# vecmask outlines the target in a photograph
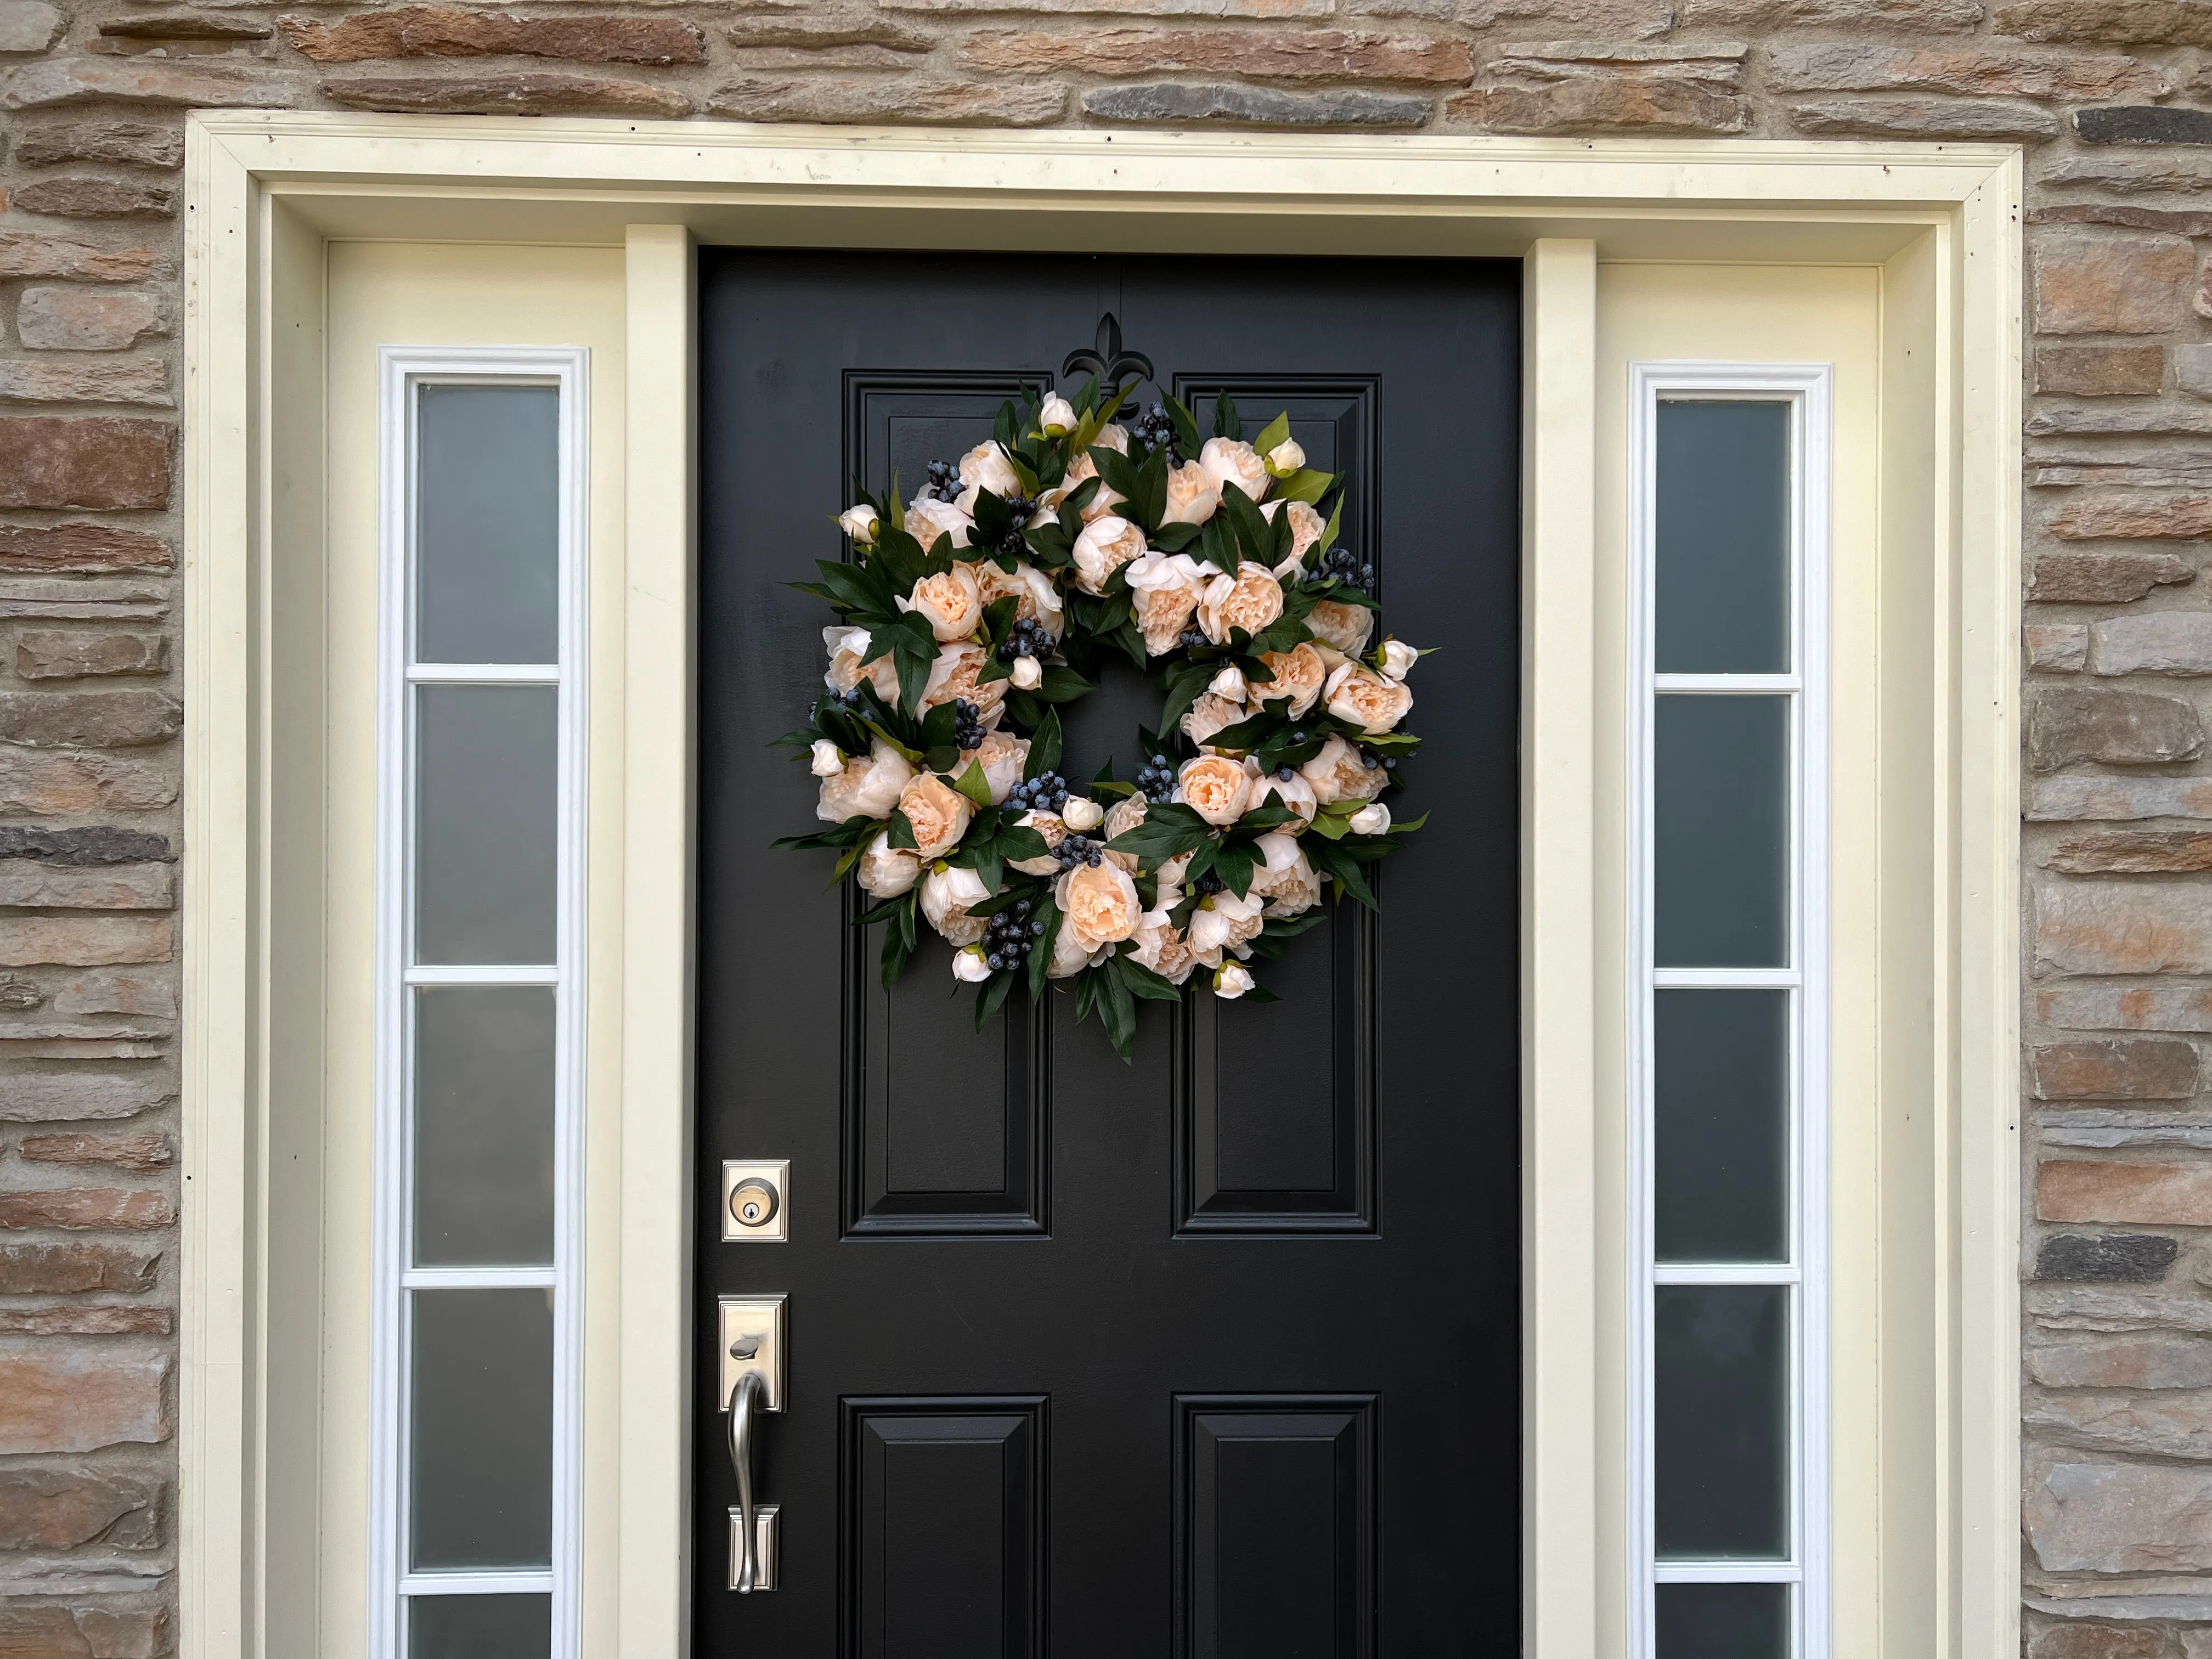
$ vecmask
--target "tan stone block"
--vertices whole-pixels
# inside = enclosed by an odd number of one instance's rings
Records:
[[[2070,986],[2039,989],[2035,994],[2035,1018],[2043,1024],[2069,1029],[2212,1032],[2212,988],[2182,986],[2139,987]]]
[[[0,278],[46,278],[111,283],[135,282],[168,270],[168,261],[155,249],[143,247],[109,248],[68,237],[0,228]]]
[[[750,78],[726,84],[708,100],[712,113],[745,120],[846,123],[880,120],[963,125],[1038,125],[1060,119],[1066,106],[1066,88],[1055,83],[1010,86],[906,80],[886,83],[854,79]]]
[[[161,1659],[173,1650],[169,1612],[164,1607],[131,1609],[92,1606],[73,1608],[72,1615],[95,1659]]]
[[[2186,1099],[2197,1091],[2199,1060],[2194,1047],[2185,1041],[2107,1040],[2071,1042],[2039,1046],[2030,1050],[2030,1087],[2033,1098],[2049,1101],[2106,1099]]]
[[[53,816],[102,810],[152,811],[174,804],[179,784],[168,766],[156,761],[100,753],[24,751],[0,746],[0,811]]]
[[[74,123],[52,124],[24,130],[16,149],[17,158],[28,165],[49,165],[79,161],[113,161],[174,169],[183,165],[182,128],[119,119],[102,118]]]
[[[2096,41],[2143,44],[2156,46],[2212,46],[2212,15],[2195,0],[2023,0],[1997,8],[1990,19],[1996,33],[2036,41]]]
[[[141,180],[82,176],[66,176],[37,179],[14,188],[11,203],[15,210],[54,216],[93,218],[167,217],[177,212],[177,191],[172,186]]]
[[[877,0],[884,10],[945,13],[1002,12],[1275,19],[1328,16],[1334,10],[1334,0]]]
[[[2154,395],[2162,388],[2164,351],[2156,346],[2046,345],[2039,349],[2034,358],[2035,389],[2039,393],[2083,396]]]
[[[17,304],[16,325],[18,338],[26,348],[37,350],[108,351],[125,349],[147,337],[165,335],[169,331],[166,311],[160,296],[143,291],[48,286],[25,289]]]
[[[21,66],[0,77],[0,109],[22,109],[105,100],[186,107],[284,106],[297,102],[301,88],[295,76],[258,65],[252,68],[187,65],[145,58],[82,57],[50,59]]]
[[[1382,80],[1446,84],[1465,83],[1474,74],[1473,50],[1464,42],[1431,37],[1306,28],[1266,33],[1124,28],[1053,32],[982,31],[971,34],[961,46],[961,62],[971,67],[1017,74],[1068,68],[1105,76],[1183,71],[1229,74],[1260,79]]]
[[[2045,1571],[2119,1573],[2197,1571],[2212,1568],[2212,1472],[2123,1464],[2059,1464],[2031,1490],[2026,1509],[2027,1540]]]
[[[2136,830],[2110,832],[2072,838],[2060,843],[2043,861],[2046,867],[2070,873],[2179,873],[2212,870],[2212,832],[2192,830]]]
[[[782,48],[810,50],[850,46],[870,46],[900,54],[925,53],[936,44],[933,36],[885,18],[862,12],[845,13],[824,10],[740,18],[726,26],[728,37],[740,48]]]
[[[83,572],[138,568],[165,568],[173,565],[173,555],[167,540],[155,533],[97,522],[76,521],[36,526],[0,525],[0,571]]]
[[[530,56],[578,61],[671,64],[705,61],[704,33],[696,26],[675,18],[612,15],[521,17],[512,13],[428,7],[404,7],[363,13],[326,23],[297,15],[279,20],[285,36],[302,54],[319,64],[428,57]]]
[[[2092,666],[2097,676],[2112,677],[2146,673],[2182,676],[2212,675],[2212,613],[2167,611],[2124,617],[2092,625]]]
[[[1498,46],[1488,63],[1492,76],[1507,80],[1547,81],[1632,76],[1695,82],[1728,88],[1741,85],[1747,48],[1742,42],[1728,41],[1689,45],[1605,40],[1509,42]]]
[[[45,1000],[44,993],[33,981],[23,975],[13,974],[0,974],[0,1009],[10,1012],[24,1012],[40,1007]]]
[[[2161,551],[2045,554],[2034,560],[2027,597],[2035,602],[2123,604],[2143,598],[2156,586],[2185,583],[2194,579],[2195,568],[2177,555]]]
[[[2028,624],[2022,630],[2028,668],[2038,672],[2077,672],[2086,665],[2089,631],[2085,624],[2062,623],[2058,624]]]
[[[82,867],[56,866],[29,859],[0,859],[0,908],[37,908],[170,909],[175,904],[175,866],[153,862]]]
[[[70,1243],[0,1244],[0,1293],[10,1295],[66,1295],[92,1292],[139,1294],[153,1288],[161,1256],[160,1252],[118,1243]]]
[[[2023,1426],[2041,1437],[2064,1445],[2138,1455],[2195,1459],[2212,1458],[2212,1396],[2183,1394],[2148,1398],[2066,1395],[2033,1400],[2024,1413]]]
[[[2212,973],[2212,888],[2191,883],[2130,883],[2044,885],[2035,890],[2033,932],[2036,970],[2074,975]]]
[[[2035,1209],[2039,1219],[2056,1222],[2100,1222],[2157,1225],[2212,1226],[2212,1165],[2057,1159],[2049,1159],[2039,1164]]]
[[[2037,106],[2019,101],[1922,95],[1812,100],[1787,105],[1788,119],[1801,131],[1821,135],[1861,135],[1883,137],[2038,141],[2057,137],[2063,130],[2059,116]]]
[[[111,1120],[129,1117],[172,1103],[176,1097],[173,1085],[157,1079],[70,1072],[56,1074],[17,1074],[0,1077],[0,1121],[56,1122]]]
[[[112,675],[161,674],[168,666],[167,641],[163,635],[52,630],[27,630],[16,638],[15,671],[19,678],[31,680]]]
[[[1952,46],[1931,46],[1834,41],[1774,46],[1769,56],[1768,86],[1780,91],[1918,90],[1982,97],[2087,100],[2162,97],[2172,88],[2153,66],[2126,56]]]
[[[1623,76],[1614,79],[1576,79],[1534,88],[1508,87],[1467,92],[1447,101],[1448,118],[1498,132],[1530,134],[1564,133],[1617,130],[1652,133],[1727,133],[1744,131],[1751,124],[1750,105],[1741,97],[1717,93],[1692,82],[1649,76]]]
[[[2117,231],[2100,235],[2062,232],[2038,239],[2032,246],[2036,330],[2045,334],[2112,333],[2134,334],[2160,332],[2183,326],[2188,314],[2188,294],[2197,275],[2195,254],[2188,240],[2168,235]]]
[[[2162,1640],[2155,1629],[2071,1623],[2045,1625],[2030,1632],[2027,1646],[2027,1659],[2162,1659]]]
[[[2179,699],[2152,694],[2054,686],[2036,692],[2029,710],[2028,754],[2036,770],[2050,770],[2084,759],[2113,764],[2157,764],[2192,758],[2203,751],[2203,732],[2194,708]]]
[[[107,1229],[153,1230],[172,1225],[176,1218],[173,1206],[167,1195],[157,1191],[117,1188],[76,1188],[0,1192],[0,1228]]]
[[[1842,26],[1922,32],[1958,33],[1972,30],[1982,21],[1983,0],[1677,0],[1677,20],[1683,27],[1755,26],[1765,32],[1793,27]]]
[[[2028,1375],[2034,1382],[2051,1388],[2170,1389],[2212,1389],[2212,1341],[2145,1337],[2123,1340],[2102,1345],[2073,1343],[2028,1347],[2025,1358]]]
[[[0,1308],[0,1334],[35,1336],[172,1335],[175,1323],[168,1310],[161,1307],[111,1304],[67,1304],[56,1306],[35,1308]]]
[[[161,1443],[171,1436],[165,1401],[171,1364],[166,1356],[77,1350],[60,1345],[44,1345],[27,1353],[0,1355],[0,1454],[85,1452],[118,1443]]]
[[[1645,40],[1665,34],[1675,25],[1675,0],[1466,0],[1454,9],[1448,7],[1442,15],[1456,17],[1470,27],[1491,32],[1522,25],[1535,25],[1554,32],[1620,40]],[[1354,3],[1347,9],[1382,12],[1388,9],[1384,3],[1364,6]]]
[[[151,15],[129,15],[104,19],[97,28],[100,38],[167,42],[202,41],[228,43],[268,40],[274,32],[269,25],[255,19],[200,12],[171,12]]]
[[[21,1142],[21,1155],[27,1161],[67,1164],[106,1164],[143,1173],[168,1167],[174,1160],[167,1136],[158,1130],[105,1133],[82,1133],[29,1136]]]
[[[166,362],[159,359],[116,361],[108,359],[41,360],[0,360],[0,400],[32,403],[119,404],[154,407],[173,407]]]
[[[2051,534],[2067,541],[2100,538],[2154,538],[2200,539],[2212,534],[2212,494],[2167,494],[2131,491],[2073,499],[2045,516]]]
[[[27,416],[0,419],[0,507],[163,508],[168,505],[173,428],[167,422],[142,418]]]
[[[168,588],[160,581],[108,580],[79,580],[69,579],[0,578],[0,617],[30,617],[85,621],[154,620],[168,614]]]
[[[64,18],[60,9],[40,0],[0,0],[0,52],[16,53],[42,52],[49,48],[62,27]]]
[[[115,916],[77,917],[0,916],[0,966],[95,966],[167,961],[173,956],[174,925],[173,918]]]
[[[2032,226],[2060,225],[2108,225],[2162,231],[2196,238],[2212,234],[2212,213],[2194,210],[2171,210],[2124,204],[2094,203],[2069,203],[2041,205],[2029,210],[2026,222]]]
[[[159,1506],[163,1489],[159,1482],[76,1468],[21,1468],[0,1470],[0,1549],[58,1551],[98,1541],[123,1547],[143,1547],[157,1541]]]
[[[322,93],[337,103],[355,107],[397,112],[532,115],[555,114],[678,117],[691,113],[692,101],[682,93],[637,81],[597,76],[551,74],[516,74],[443,77],[369,77],[328,79],[321,83]]]
[[[179,1012],[174,988],[167,979],[144,974],[95,972],[77,975],[64,982],[53,996],[53,1012],[58,1015],[116,1014],[173,1019]]]
[[[181,702],[167,692],[150,689],[92,691],[0,693],[0,741],[34,747],[130,747],[166,742],[181,730]]]
[[[2212,173],[2208,173],[2201,160],[2184,155],[2136,155],[2093,151],[2083,155],[2057,157],[2039,173],[2040,181],[2051,184],[2091,184],[2121,193],[2202,191],[2212,185]]]

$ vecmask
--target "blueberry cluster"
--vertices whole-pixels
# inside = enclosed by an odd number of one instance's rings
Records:
[[[927,482],[918,493],[919,498],[930,499],[950,503],[957,500],[963,489],[955,464],[942,460],[932,460],[927,466]]]
[[[1136,440],[1148,451],[1167,449],[1171,463],[1179,465],[1184,458],[1181,455],[1174,422],[1161,403],[1155,403],[1149,413],[1134,423],[1133,431]]]
[[[1017,783],[1009,793],[1006,807],[1016,815],[1029,811],[1056,812],[1065,805],[1068,795],[1067,785],[1057,773],[1048,771],[1036,778]]]
[[[1201,895],[1217,894],[1225,890],[1225,884],[1218,875],[1209,870],[1198,878],[1195,885]]]
[[[1025,654],[1043,660],[1055,647],[1058,641],[1040,621],[1030,617],[1017,621],[1008,637],[1000,642],[997,652],[999,660],[1011,662]]]
[[[1194,623],[1185,628],[1176,640],[1177,645],[1187,649],[1200,648],[1211,643],[1202,629],[1197,623]]]
[[[963,751],[981,749],[988,733],[978,707],[965,700],[956,700],[953,705],[955,715],[955,746]]]
[[[1316,580],[1340,581],[1372,594],[1375,587],[1376,572],[1372,562],[1363,562],[1349,547],[1339,544],[1324,556],[1316,574]]]
[[[1104,854],[1104,842],[1089,836],[1071,833],[1064,837],[1054,854],[1063,872],[1085,866],[1096,867],[1102,864]]]
[[[1037,511],[1041,502],[1033,498],[1018,495],[1008,499],[1006,503],[1012,518],[1010,527],[990,550],[1012,556],[1024,556],[1029,551],[1023,530]]]
[[[1150,757],[1149,763],[1137,772],[1136,785],[1147,800],[1155,804],[1168,802],[1171,798],[1177,783],[1177,769],[1166,754],[1155,754]]]
[[[1032,903],[1024,898],[988,918],[983,943],[988,965],[994,970],[1016,969],[1024,965],[1033,944],[1045,931],[1042,920],[1030,921]]]

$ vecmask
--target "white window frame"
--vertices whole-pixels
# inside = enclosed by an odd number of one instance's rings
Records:
[[[1629,670],[1628,1069],[1628,1451],[1630,1659],[1656,1659],[1656,1585],[1672,1583],[1787,1583],[1799,1587],[1792,1597],[1793,1659],[1826,1659],[1830,1650],[1828,1164],[1828,837],[1830,549],[1832,462],[1832,368],[1828,365],[1657,361],[1629,365]],[[1657,1264],[1653,1237],[1653,993],[1661,988],[1784,988],[1793,995],[1790,1255],[1789,1264]],[[1787,1562],[1658,1562],[1656,1551],[1654,1291],[1664,1285],[1791,1285],[1790,1549]],[[1791,698],[1790,965],[1778,969],[1655,967],[1653,727],[1660,694],[1787,695]],[[1662,400],[1787,402],[1790,406],[1790,672],[1780,675],[1661,673],[1656,671],[1656,412]]]
[[[408,1602],[430,1594],[546,1593],[551,1600],[551,1659],[571,1659],[580,1643],[585,1041],[587,596],[585,585],[589,458],[589,353],[585,348],[392,346],[379,348],[379,568],[376,1139],[368,1646],[369,1659],[405,1659]],[[409,1571],[410,1291],[430,1289],[544,1287],[554,1296],[550,1570]],[[426,684],[556,685],[557,695],[556,961],[551,963],[420,967],[413,964],[415,687]],[[411,1138],[416,988],[438,985],[549,986],[556,994],[554,1243],[550,1267],[411,1267],[413,1225]],[[558,392],[558,663],[416,665],[413,660],[417,391],[427,385],[550,386]]]

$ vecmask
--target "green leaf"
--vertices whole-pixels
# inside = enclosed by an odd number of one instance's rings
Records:
[[[1237,440],[1242,436],[1242,425],[1233,398],[1224,392],[1217,398],[1213,436]]]
[[[989,891],[995,893],[1000,886],[1004,875],[1000,854],[994,843],[987,843],[973,851],[972,866],[979,878]]]
[[[1048,981],[1048,973],[1061,917],[1049,885],[1036,902],[1030,918],[1033,929],[1042,922],[1042,932],[1033,932],[1028,962],[1029,992],[1033,1001],[1042,995]]]
[[[1160,717],[1162,732],[1178,731],[1180,720],[1204,691],[1213,676],[1213,669],[1209,665],[1189,663],[1173,672],[1169,680]]]
[[[1148,535],[1148,542],[1152,550],[1171,554],[1182,551],[1202,535],[1203,526],[1182,522],[1160,525]]]
[[[1107,842],[1109,850],[1133,854],[1151,864],[1187,852],[1194,852],[1212,840],[1214,830],[1191,808],[1173,803],[1150,806],[1144,820]]]
[[[1092,688],[1089,681],[1071,668],[1056,665],[1044,668],[1039,686],[1030,690],[1029,695],[1043,702],[1054,703],[1072,702],[1086,695]]]
[[[1032,736],[1024,773],[1024,781],[1030,781],[1058,768],[1063,752],[1063,728],[1055,708],[1048,708],[1043,718],[1037,725]]]
[[[1136,1026],[1134,1000],[1122,973],[1128,964],[1122,958],[1109,956],[1098,969],[1084,976],[1100,981],[1099,1005],[1102,1019],[1110,1042],[1125,1063],[1132,1063],[1132,1051]]]
[[[901,810],[895,809],[890,816],[887,825],[887,843],[890,848],[908,850],[918,850],[918,842],[915,836],[912,824]]]
[[[1300,501],[1310,505],[1316,504],[1335,480],[1337,475],[1310,468],[1303,468],[1278,483],[1273,491],[1273,498],[1284,501]],[[1325,549],[1328,543],[1326,538],[1322,544]]]
[[[902,975],[912,953],[912,942],[906,927],[895,926],[886,929],[881,953],[881,981],[884,991],[890,992]],[[911,906],[901,913],[903,918],[909,914]]]
[[[1286,410],[1278,415],[1252,441],[1254,447],[1263,458],[1288,438],[1290,434],[1290,420]]]
[[[1393,835],[1404,835],[1412,833],[1424,826],[1431,814],[1425,812],[1414,818],[1402,822],[1394,822],[1387,833]]]
[[[971,761],[959,776],[953,780],[953,787],[979,806],[988,806],[993,804],[988,780],[979,763]]]
[[[1164,394],[1163,402],[1176,431],[1177,443],[1188,457],[1195,459],[1202,447],[1202,440],[1194,416],[1186,405],[1171,395]]]
[[[1247,897],[1259,858],[1256,849],[1249,842],[1224,842],[1216,854],[1215,866],[1224,884],[1240,899]]]
[[[1118,959],[1118,966],[1125,983],[1136,996],[1150,1000],[1179,1003],[1183,996],[1180,987],[1126,955]]]
[[[979,988],[975,1008],[975,1030],[980,1032],[1003,1005],[1014,983],[1014,976],[1010,971],[995,973]]]
[[[1273,529],[1255,502],[1240,489],[1231,486],[1223,490],[1222,508],[1233,530],[1243,558],[1264,566],[1271,563],[1273,549]]]
[[[1045,856],[1050,850],[1048,844],[1039,832],[1030,828],[1016,825],[1002,830],[997,839],[999,854],[1006,860],[1018,863]]]
[[[1123,515],[1134,520],[1149,533],[1158,527],[1166,503],[1166,486],[1169,457],[1165,448],[1154,450],[1135,472],[1135,488],[1126,492],[1129,498],[1121,509]]]

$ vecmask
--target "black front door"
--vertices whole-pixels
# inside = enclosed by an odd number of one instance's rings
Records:
[[[697,1655],[823,1659],[1340,1659],[1503,1652],[1517,1642],[1519,1461],[1516,836],[1518,265],[1506,262],[1042,256],[1012,225],[1004,251],[972,256],[709,251],[702,258],[696,1640]],[[812,824],[815,781],[771,740],[803,722],[823,672],[822,604],[787,586],[842,546],[834,524],[854,475],[912,494],[933,459],[957,459],[1023,382],[1048,381],[1107,311],[1204,424],[1228,392],[1253,431],[1285,410],[1313,465],[1352,474],[1346,539],[1379,567],[1383,630],[1437,651],[1412,677],[1424,753],[1407,765],[1397,810],[1431,817],[1382,873],[1380,919],[1348,902],[1263,968],[1279,1003],[1220,1002],[1196,979],[1182,1006],[1145,1003],[1132,1066],[1056,992],[976,1031],[937,942],[886,996],[848,893],[823,890],[830,858],[768,848]],[[718,1297],[786,1295],[787,1408],[759,1422],[757,1499],[779,1506],[775,1588],[741,1597],[725,1587],[735,1489],[718,1390]],[[1110,753],[1128,778],[1160,696],[1124,665],[1067,718],[1067,777],[1088,778]],[[782,1243],[722,1242],[724,1159],[789,1159]]]

